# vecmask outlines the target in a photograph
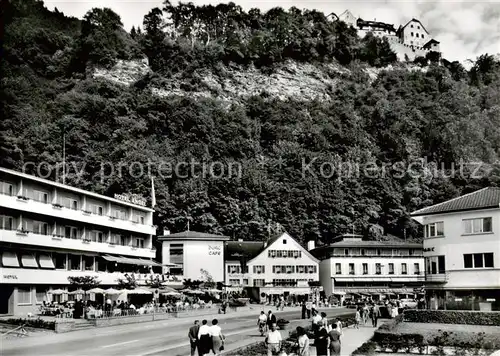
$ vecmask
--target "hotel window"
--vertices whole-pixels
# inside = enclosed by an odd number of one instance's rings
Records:
[[[79,271],[81,270],[81,256],[79,255],[72,255],[70,254],[68,259],[69,261],[69,268],[70,270]]]
[[[102,216],[103,214],[103,206],[101,206],[97,204],[88,204],[88,208],[91,213],[93,214]]]
[[[375,266],[376,274],[379,275],[381,274],[381,265],[380,263],[376,263]]]
[[[265,280],[263,279],[254,279],[253,281],[253,285],[256,287],[261,287],[265,286]]]
[[[433,256],[429,257],[426,257],[425,261],[427,274],[444,274],[446,270],[445,269],[445,256]]]
[[[401,271],[403,275],[406,275],[407,273],[407,265],[406,263],[402,263],[401,266]]]
[[[0,215],[0,229],[3,230],[13,230],[14,228],[14,218],[10,216],[2,215]]]
[[[31,288],[29,287],[19,287],[17,288],[18,294],[18,305],[28,305],[32,304],[32,295]]]
[[[361,249],[361,255],[364,256],[365,256],[365,249]]]
[[[126,211],[123,209],[119,209],[121,208],[114,207],[115,208],[112,208],[111,215],[114,219],[115,218],[123,220],[126,220],[126,215],[127,217]]]
[[[33,200],[47,204],[49,200],[48,195],[48,193],[46,192],[35,190],[33,192]]]
[[[0,181],[0,193],[4,195],[13,196],[14,194],[14,188],[13,184],[4,181]]]
[[[420,273],[420,268],[418,263],[414,263],[414,273],[415,275],[419,275]]]
[[[289,274],[294,273],[295,271],[295,266],[286,266],[286,273]]]
[[[379,257],[382,253],[381,249],[377,249],[377,251],[376,252]]]
[[[253,266],[253,273],[257,274],[261,274],[265,273],[265,266]]]
[[[317,267],[315,266],[308,266],[308,271],[310,274],[318,272],[317,271]]]
[[[424,238],[440,237],[444,236],[444,223],[442,222],[436,222],[434,223],[428,224],[424,226]]]
[[[389,274],[394,274],[394,263],[390,263],[388,264],[389,266]]]
[[[445,272],[445,257],[443,254],[442,256],[438,256],[438,273],[440,274],[444,274]]]
[[[44,222],[34,221],[33,222],[33,233],[43,235],[48,235],[48,224]]]
[[[344,255],[347,255],[345,256],[349,255],[349,249],[344,249]]]
[[[349,263],[349,273],[350,275],[354,275],[355,274],[354,263]]]
[[[94,257],[90,256],[83,256],[83,260],[84,268],[85,271],[94,271]]]
[[[342,274],[341,265],[341,263],[336,263],[336,274]]]
[[[145,240],[142,238],[134,238],[133,241],[133,246],[137,248],[144,248],[145,244]]]
[[[38,304],[42,304],[44,300],[45,302],[47,299],[47,294],[48,288],[46,287],[38,287],[37,285],[36,290],[35,296],[36,298],[36,303]]]
[[[362,266],[363,270],[363,274],[366,275],[368,274],[368,265],[367,263],[363,263]]]
[[[78,229],[75,227],[66,226],[65,229],[65,238],[72,239],[78,239]]]
[[[96,258],[97,270],[99,272],[106,272],[107,268],[107,262],[106,260],[102,258],[98,258],[97,260]]]
[[[120,235],[120,239],[119,239],[121,247],[122,246],[127,246],[128,244],[128,238],[126,236]]]
[[[240,279],[229,279],[229,284],[234,285],[232,286],[236,286],[240,285]]]
[[[144,225],[145,221],[145,216],[142,214],[138,212],[135,212],[134,215],[133,221],[136,223]]]
[[[54,264],[56,269],[62,270],[66,270],[67,268],[67,254],[53,253],[53,258]]]
[[[464,254],[464,268],[493,268],[494,266],[493,257],[494,257],[493,253],[480,253],[476,254]]]
[[[72,198],[63,197],[62,199],[61,197],[61,205],[68,209],[77,210],[78,210],[78,205],[79,207],[78,201]]]
[[[481,233],[492,232],[492,219],[491,217],[487,217],[485,218],[471,219],[463,220],[464,226],[464,234],[476,234]]]
[[[90,237],[91,241],[95,242],[99,242],[100,243],[104,242],[104,236],[103,232],[99,231],[91,231],[90,233]]]
[[[249,282],[249,280],[247,279],[243,279],[243,284],[244,286],[248,286]]]

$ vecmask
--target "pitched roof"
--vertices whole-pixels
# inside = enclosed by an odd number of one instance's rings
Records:
[[[322,246],[315,249],[316,250],[333,247],[335,248],[350,247],[388,247],[403,248],[401,247],[416,248],[423,247],[422,243],[415,242],[399,241],[395,240],[387,241],[357,240],[352,240],[346,239],[348,240],[344,240],[332,243],[328,245]]]
[[[185,232],[181,232],[167,235],[159,236],[157,240],[173,239],[171,238],[175,239],[206,240],[229,240],[228,236],[205,233],[194,231],[183,231]]]
[[[435,43],[439,44],[440,42],[434,39],[429,40],[425,45],[424,43],[423,48],[429,47],[432,43]]]
[[[484,209],[495,208],[500,208],[500,188],[496,187],[487,187],[471,193],[437,204],[416,211],[410,214],[412,217],[446,213]]]
[[[257,256],[264,248],[265,243],[262,241],[229,241],[225,243],[224,250],[224,257],[225,261],[239,261],[243,255],[246,259],[251,259]]]
[[[407,24],[403,26],[398,29],[398,32],[404,30],[406,27],[407,26],[412,22],[414,22],[414,21],[419,23],[427,34],[429,34],[429,33],[426,29],[425,27],[418,19],[412,18]]]

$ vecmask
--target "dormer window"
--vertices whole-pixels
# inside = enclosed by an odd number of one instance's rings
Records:
[[[285,239],[283,239],[283,244],[287,244],[287,240]]]

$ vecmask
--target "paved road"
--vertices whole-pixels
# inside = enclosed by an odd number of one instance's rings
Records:
[[[189,341],[187,337],[188,328],[192,325],[192,320],[173,320],[124,325],[116,327],[99,328],[68,333],[5,341],[0,347],[0,354],[7,356],[21,355],[26,356],[42,356],[46,355],[57,356],[83,356],[90,355],[94,356],[115,355],[154,356],[158,355],[179,356],[189,355]],[[219,322],[226,337],[226,349],[230,349],[235,346],[241,344],[242,340],[264,340],[259,335],[256,324],[258,311],[255,315],[227,315],[225,319]],[[300,312],[296,310],[285,312],[276,312],[277,318],[282,317],[289,320],[300,319]],[[346,308],[325,310],[330,318],[335,315],[347,313]]]

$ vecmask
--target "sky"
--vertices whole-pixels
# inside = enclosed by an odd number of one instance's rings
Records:
[[[400,24],[405,25],[412,17],[420,20],[433,38],[439,41],[444,58],[464,62],[469,59],[474,60],[480,55],[485,53],[494,54],[500,53],[500,0],[451,1],[447,0],[430,1],[426,0],[410,1],[406,0],[364,1],[357,0],[345,1],[332,0],[328,1],[308,0],[276,0],[272,1],[258,0],[232,0],[246,10],[257,7],[264,11],[277,6],[287,9],[293,6],[299,8],[316,9],[328,14],[333,12],[339,15],[348,8],[354,16],[367,20],[374,20],[391,23],[397,28]],[[44,0],[45,6],[51,10],[56,7],[67,15],[82,18],[87,11],[94,7],[109,7],[121,16],[125,29],[130,30],[132,26],[142,25],[143,17],[154,7],[162,7],[163,1],[105,0],[96,1],[82,0]],[[226,1],[191,0],[195,5],[216,4]],[[177,1],[171,1],[173,5]]]

